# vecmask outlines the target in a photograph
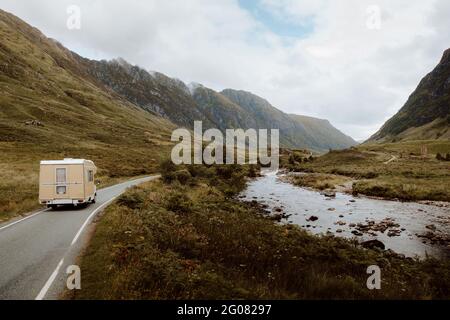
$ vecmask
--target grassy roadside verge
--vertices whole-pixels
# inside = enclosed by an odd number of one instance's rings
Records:
[[[403,259],[394,254],[362,249],[356,243],[333,237],[315,237],[297,227],[276,224],[261,213],[257,207],[237,201],[234,196],[245,186],[247,169],[231,166],[206,168],[201,166],[192,166],[183,170],[173,171],[168,164],[162,180],[148,183],[130,190],[107,209],[98,224],[90,245],[81,258],[82,290],[66,295],[70,299],[290,299],[395,299],[402,298],[425,299],[450,298],[450,262],[430,260],[420,262],[410,259]],[[382,291],[369,291],[366,286],[367,268],[371,265],[379,265],[382,270]]]
[[[123,148],[105,146],[101,147],[95,146],[82,148],[77,146],[65,146],[58,148],[53,152],[48,152],[45,147],[36,144],[14,143],[0,143],[0,199],[0,223],[40,208],[38,203],[39,165],[40,161],[46,159],[62,159],[68,157],[75,158],[79,157],[93,160],[100,169],[95,179],[99,183],[98,188],[103,188],[141,176],[157,173],[160,160],[169,150],[169,146],[160,146],[149,149],[145,144],[141,146],[127,146]]]
[[[409,201],[429,200],[436,201],[450,201],[450,162],[437,160],[435,155],[450,153],[450,141],[418,141],[379,145],[364,145],[344,151],[332,151],[322,156],[309,159],[301,157],[301,151],[298,156],[296,150],[289,156],[284,154],[281,165],[291,171],[306,173],[302,178],[296,178],[292,181],[298,185],[321,189],[324,185],[331,189],[340,184],[340,180],[354,180],[352,191],[356,194]],[[428,153],[424,156],[420,153],[423,147],[428,148]]]

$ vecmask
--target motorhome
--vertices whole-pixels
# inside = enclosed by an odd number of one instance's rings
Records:
[[[48,160],[40,162],[39,197],[39,202],[50,208],[55,208],[60,205],[72,205],[76,206],[85,205],[96,202],[96,194],[95,176],[97,169],[93,161],[81,159],[65,159],[63,160]]]

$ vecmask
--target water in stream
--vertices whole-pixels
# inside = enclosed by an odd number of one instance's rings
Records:
[[[367,233],[357,237],[359,241],[378,239],[384,243],[387,249],[391,249],[397,253],[410,257],[418,256],[423,258],[427,255],[443,258],[450,258],[450,248],[448,244],[440,245],[418,236],[430,232],[430,225],[435,233],[446,236],[450,235],[450,208],[423,204],[381,200],[362,197],[356,197],[338,192],[335,198],[327,198],[318,192],[295,186],[287,182],[282,181],[276,172],[265,172],[264,176],[250,182],[248,187],[243,193],[244,200],[250,201],[255,200],[268,206],[269,210],[273,212],[277,208],[282,208],[284,213],[291,215],[287,222],[299,225],[315,234],[325,234],[331,231],[334,235],[349,238],[354,238],[355,226],[360,223],[367,224],[371,221],[380,222],[387,218],[399,225],[395,229],[400,232],[395,236],[388,236],[389,230]],[[317,217],[318,221],[310,221],[311,216]]]

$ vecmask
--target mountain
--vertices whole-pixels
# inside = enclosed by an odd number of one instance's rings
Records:
[[[158,72],[149,72],[122,59],[96,61],[84,58],[70,51],[54,40],[46,38],[41,32],[12,15],[1,11],[2,41],[0,45],[1,61],[1,84],[3,92],[0,125],[1,140],[39,144],[36,148],[48,147],[54,150],[60,145],[64,145],[69,149],[61,149],[66,151],[75,149],[79,146],[90,146],[93,151],[102,144],[122,145],[130,141],[130,147],[135,142],[149,141],[162,145],[167,144],[169,132],[175,125],[192,128],[194,121],[203,121],[204,128],[280,129],[281,146],[292,148],[306,148],[318,151],[347,148],[357,143],[332,127],[328,122],[305,117],[288,115],[277,109],[264,99],[247,92],[229,89],[218,92],[200,85],[189,85]],[[31,119],[45,124],[45,128],[23,125]],[[160,141],[163,135],[167,141]]]
[[[94,160],[100,169],[97,178],[104,185],[121,178],[150,173],[158,170],[159,159],[170,153],[171,144],[170,140],[171,132],[179,126],[191,127],[196,119],[203,121],[204,127],[233,128],[279,128],[283,133],[281,139],[284,146],[323,150],[337,146],[334,135],[327,144],[318,144],[308,132],[306,126],[271,106],[267,101],[250,94],[229,90],[222,93],[197,85],[187,86],[181,81],[156,72],[149,72],[120,59],[109,61],[97,61],[86,59],[72,52],[15,16],[0,9],[0,194],[0,212],[26,212],[36,207],[35,195],[37,191],[39,166],[39,160],[72,157],[88,158]]]
[[[323,150],[330,150],[328,149],[337,150],[346,149],[353,146],[360,144],[354,140],[354,139],[344,134],[333,126],[328,120],[314,118],[312,117],[296,115],[290,115],[290,117],[300,124],[309,132],[311,141],[313,141],[315,145],[319,146]]]
[[[321,152],[327,151],[330,149],[345,149],[357,145],[357,142],[345,135],[337,129],[332,126],[329,121],[315,118],[297,115],[289,115],[273,107],[268,101],[249,92],[226,89],[221,93],[248,112],[251,113],[256,122],[256,126],[262,128],[276,128],[280,130],[280,142],[285,145],[290,147],[315,150]]]
[[[450,139],[450,48],[444,52],[442,59],[435,69],[422,80],[417,88],[412,94],[402,109],[381,128],[369,141],[376,142],[383,142],[407,140],[446,140]]]
[[[321,152],[330,149],[338,149],[347,148],[356,144],[352,139],[344,135],[335,129],[331,131],[330,124],[317,120],[315,127],[308,126],[311,122],[312,117],[307,121],[299,121],[303,117],[294,118],[277,109],[264,99],[247,92],[228,89],[221,92],[217,92],[199,84],[192,84],[188,85],[177,79],[173,79],[160,73],[146,71],[138,66],[134,66],[122,59],[118,59],[110,61],[96,61],[79,57],[80,62],[91,77],[95,78],[99,84],[119,95],[130,102],[154,114],[164,117],[177,125],[192,128],[194,121],[203,121],[204,128],[218,128],[223,131],[229,128],[258,129],[263,128],[280,129],[280,142],[284,147],[297,148],[306,148]],[[323,132],[319,132],[323,123]]]
[[[130,176],[155,170],[158,156],[166,146],[175,125],[168,120],[145,111],[124,99],[113,91],[107,90],[98,84],[96,79],[92,77],[80,61],[78,56],[13,15],[0,10],[0,158],[2,166],[8,164],[16,168],[31,165],[36,166],[39,159],[70,157],[89,157],[96,161],[101,169],[100,175],[111,177],[116,176]],[[5,172],[0,169],[0,180],[10,181],[11,179],[1,175]],[[4,198],[8,199],[8,193],[15,188],[9,188]],[[23,179],[34,180],[28,176],[24,174]]]
[[[223,131],[230,128],[241,128],[245,129],[254,128],[260,128],[253,117],[252,113],[248,112],[238,105],[229,100],[227,97],[213,90],[200,85],[191,88],[192,96],[203,113],[210,121],[214,123],[216,127]]]
[[[96,79],[99,83],[113,91],[127,100],[145,110],[170,120],[178,125],[187,126],[192,126],[194,119],[205,122],[207,126],[213,126],[198,108],[196,103],[192,98],[189,88],[180,80],[170,78],[161,73],[153,72],[151,73],[137,66],[133,66],[121,58],[110,61],[99,61],[91,60],[79,57],[80,62],[91,76]]]

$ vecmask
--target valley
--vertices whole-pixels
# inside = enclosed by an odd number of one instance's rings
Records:
[[[348,192],[355,194],[405,201],[419,201],[423,200],[442,201],[450,202],[450,162],[436,159],[437,155],[450,153],[450,142],[444,141],[408,141],[396,143],[376,144],[364,144],[355,148],[342,151],[332,151],[324,155],[310,160],[300,151],[293,151],[289,154],[284,154],[281,161],[283,167],[290,171],[316,174],[322,174],[321,178],[323,183],[319,189],[334,189],[344,182],[351,182]],[[293,181],[303,186],[318,188],[317,178],[311,183],[300,181]],[[336,184],[326,184],[331,175],[334,179],[339,178]],[[427,154],[421,154],[425,146]]]
[[[393,299],[450,299],[450,99],[450,50],[445,51],[439,64],[420,83],[401,110],[367,141],[360,144],[336,128],[327,120],[284,112],[262,97],[248,91],[237,89],[214,90],[198,83],[187,83],[159,72],[151,72],[124,59],[94,60],[82,57],[10,13],[0,10],[0,214],[4,269],[4,297],[25,297],[29,283],[33,283],[33,292],[49,278],[58,285],[51,297],[65,299],[159,300],[176,299]],[[99,188],[113,187],[99,191],[102,203],[86,210],[42,211],[38,202],[39,162],[46,159],[81,158],[93,160],[99,169],[94,181]],[[189,163],[197,146],[176,144],[181,139],[198,136],[197,145],[205,144],[212,135],[200,138],[207,129],[216,129],[216,137],[226,137],[227,131],[279,130],[279,152],[277,141],[271,141],[273,159],[250,165],[213,163],[200,157]],[[83,244],[72,249],[70,260],[79,263],[83,276],[82,291],[64,291],[64,276],[59,273],[60,249],[68,250],[74,234],[76,239],[89,223]],[[383,270],[382,290],[367,290],[367,267],[376,265]],[[266,166],[279,163],[280,173],[268,172]],[[24,275],[36,262],[40,267],[38,273]],[[71,231],[66,234],[53,226],[55,222]],[[218,157],[223,149],[219,147],[209,153]],[[188,161],[174,161],[174,153]],[[44,264],[47,253],[52,258],[48,265]],[[16,266],[6,261],[18,258]]]
[[[322,196],[296,190],[289,184],[277,185],[276,175],[249,180],[245,176],[253,176],[252,169],[239,166],[186,166],[181,172],[168,165],[161,167],[162,179],[130,190],[108,209],[96,226],[96,233],[81,260],[85,286],[81,291],[65,293],[64,299],[190,299],[436,299],[448,299],[450,285],[449,260],[429,257],[421,260],[398,254],[390,250],[364,249],[353,239],[345,239],[325,232],[319,237],[310,230],[319,232],[325,215],[329,215],[331,224],[339,219],[339,214],[347,214],[353,207],[344,206],[351,197],[340,196],[334,201],[328,201]],[[282,205],[277,201],[271,203],[272,199],[290,199],[285,204],[286,211],[300,214],[290,218],[294,223],[276,223],[267,209]],[[383,271],[382,290],[369,291],[366,286],[367,268],[371,265],[378,265]],[[418,252],[416,247],[395,237],[388,245],[397,249],[397,244],[412,256]],[[304,215],[314,214],[319,210],[321,218],[315,222],[306,222],[318,228],[302,228]],[[325,205],[340,207],[337,202],[342,202],[345,210],[327,213],[322,211]],[[376,212],[377,205],[369,210],[362,208],[366,215]],[[366,200],[356,199],[355,206],[362,205]],[[356,209],[354,218],[364,220]],[[402,216],[393,205],[395,217]],[[408,231],[417,226],[407,224]],[[247,201],[242,201],[244,194]]]
[[[203,121],[205,128],[217,128],[223,131],[228,128],[281,129],[281,145],[292,147],[307,147],[318,151],[330,148],[344,148],[357,144],[354,140],[335,129],[329,122],[308,118],[306,122],[291,119],[288,115],[273,107],[267,101],[248,92],[229,90],[219,93],[199,85],[190,88],[179,80],[170,78],[160,73],[150,73],[121,59],[109,61],[97,61],[86,59],[71,51],[10,13],[0,10],[0,116],[0,192],[5,195],[0,199],[0,222],[39,208],[37,198],[39,161],[45,159],[88,158],[94,161],[100,169],[97,178],[99,187],[139,176],[154,173],[161,159],[169,156],[172,148],[171,133],[178,127],[193,129],[194,121]]]

